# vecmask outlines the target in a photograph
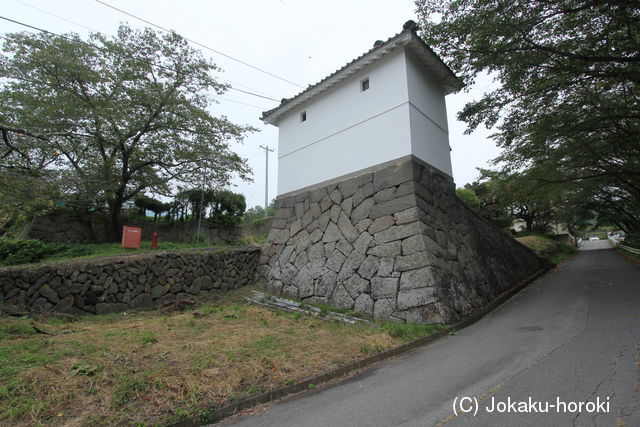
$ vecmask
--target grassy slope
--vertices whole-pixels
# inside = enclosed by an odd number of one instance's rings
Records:
[[[562,244],[546,236],[539,234],[530,234],[522,237],[515,237],[518,241],[532,250],[539,256],[546,259],[555,264],[561,264],[578,250],[574,247]]]
[[[246,303],[243,298],[249,290],[243,289],[220,296],[196,309],[183,312],[133,312],[99,316],[88,316],[75,320],[39,319],[37,327],[53,335],[36,333],[29,319],[0,318],[0,424],[20,425],[57,424],[85,425],[106,424],[118,425],[166,423],[189,419],[206,422],[210,408],[294,382],[398,345],[438,329],[439,325],[369,324],[343,324],[297,314],[281,313]]]
[[[120,243],[88,244],[79,244],[69,245],[69,248],[44,259],[41,261],[52,261],[67,260],[77,258],[90,258],[104,256],[131,254],[182,249],[197,248],[202,248],[210,246],[203,243],[198,244],[192,243],[180,243],[164,242],[160,243],[158,249],[152,249],[150,241],[142,241],[140,249],[122,248]]]

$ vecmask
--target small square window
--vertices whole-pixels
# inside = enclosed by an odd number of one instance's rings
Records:
[[[300,113],[300,120],[301,122],[305,122],[307,118],[307,116],[306,111],[304,111]]]
[[[369,89],[369,78],[366,78],[362,80],[361,81],[360,83],[361,91],[365,91]]]

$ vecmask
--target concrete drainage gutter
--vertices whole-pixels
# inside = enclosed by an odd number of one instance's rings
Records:
[[[247,409],[277,400],[289,395],[308,390],[311,385],[316,386],[344,376],[355,371],[374,364],[378,362],[398,356],[420,347],[424,346],[457,330],[465,328],[475,323],[520,291],[549,271],[551,267],[540,270],[515,286],[497,297],[484,307],[474,312],[464,320],[444,328],[430,335],[423,337],[402,345],[354,362],[308,379],[248,398],[239,401],[221,408],[212,409],[212,416],[210,422],[215,423]],[[200,426],[201,424],[194,421],[183,421],[172,425],[182,427]]]

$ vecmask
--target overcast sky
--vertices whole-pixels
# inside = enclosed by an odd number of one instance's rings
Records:
[[[105,3],[180,34],[210,48],[201,50],[223,69],[218,78],[232,84],[235,88],[276,99],[295,95],[308,85],[315,83],[371,48],[377,39],[385,40],[402,30],[403,23],[411,18],[417,21],[413,0],[326,0],[320,1],[294,0],[99,0]],[[249,183],[237,180],[232,190],[245,194],[248,207],[264,204],[265,172],[265,154],[259,145],[267,145],[276,151],[269,156],[269,199],[275,197],[277,174],[277,127],[263,124],[259,119],[263,111],[277,106],[278,102],[230,89],[212,109],[214,114],[225,115],[232,121],[257,127],[261,131],[250,135],[242,143],[233,146],[234,150],[247,159],[254,173],[254,181]],[[140,28],[150,25],[92,0],[0,0],[0,15],[57,33],[75,32],[85,37],[92,30],[111,35],[115,33],[121,21]],[[447,105],[454,179],[459,187],[476,179],[478,167],[487,167],[487,162],[498,154],[498,150],[488,137],[491,132],[481,129],[470,135],[464,135],[465,124],[456,121],[456,114],[467,101],[478,97],[490,82],[484,81],[470,91],[447,96]],[[29,30],[19,25],[0,20],[0,33]],[[235,60],[242,61],[278,77],[259,71]],[[231,59],[211,50],[236,58]]]

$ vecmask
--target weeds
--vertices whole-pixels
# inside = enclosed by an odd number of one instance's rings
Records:
[[[207,423],[211,416],[204,408],[227,405],[231,402],[298,382],[362,357],[384,351],[438,326],[347,324],[326,321],[299,313],[281,313],[245,303],[244,298],[251,290],[242,289],[230,292],[197,308],[203,315],[195,319],[192,312],[133,312],[83,317],[71,322],[43,319],[38,326],[54,335],[36,335],[26,319],[0,318],[0,425],[31,425],[54,424],[85,425],[107,424],[122,425],[150,425],[184,422]],[[327,306],[325,311],[337,311]]]

